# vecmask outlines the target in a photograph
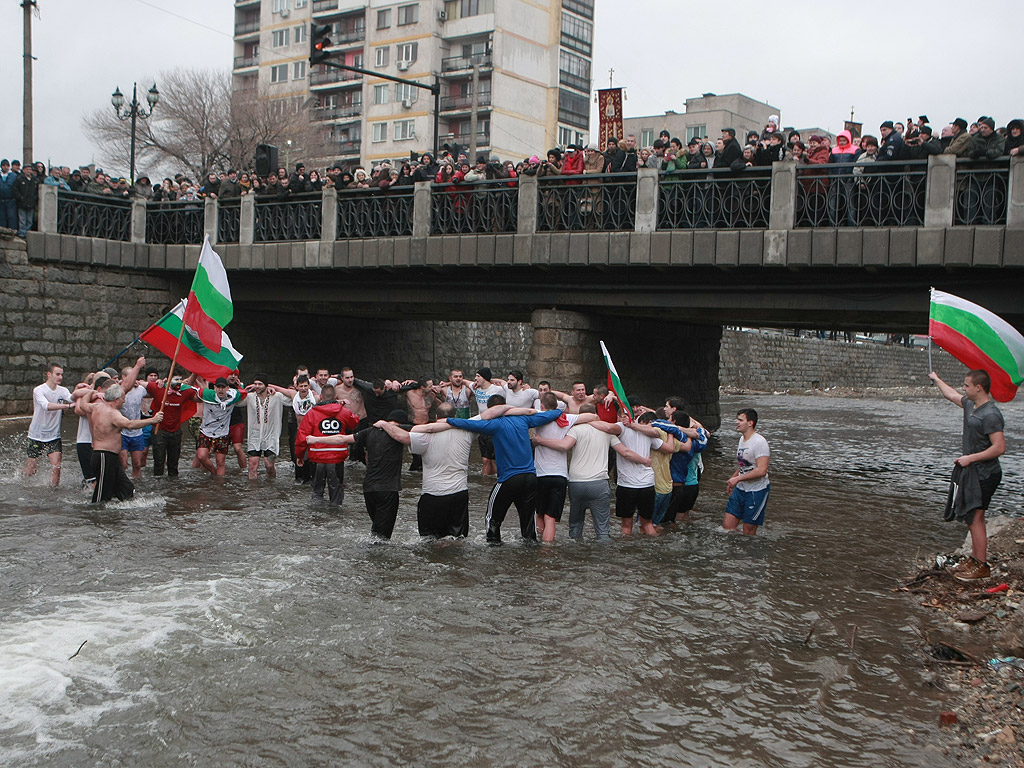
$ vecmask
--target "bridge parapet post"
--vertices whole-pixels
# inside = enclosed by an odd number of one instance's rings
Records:
[[[790,230],[794,228],[796,217],[796,205],[797,183],[796,179],[797,163],[781,162],[772,163],[771,180],[771,205],[769,215],[769,230]]]
[[[218,199],[207,197],[204,202],[204,233],[209,236],[210,242],[212,246],[217,245],[219,230],[219,210]]]
[[[58,229],[58,186],[39,184],[38,191],[38,214],[39,232],[44,233],[56,233]]]
[[[321,242],[334,242],[337,237],[338,211],[338,203],[337,190],[334,188],[324,188],[322,192]]]
[[[425,238],[429,236],[431,230],[432,216],[432,205],[431,182],[415,182],[414,187],[413,210],[413,238]]]
[[[596,332],[589,316],[576,312],[551,309],[540,309],[532,312],[531,319],[533,334],[527,367],[529,380],[533,383],[543,380],[551,380],[556,388],[560,385],[565,386],[578,379],[588,380],[596,361],[600,356]]]
[[[654,233],[657,229],[659,196],[658,191],[658,181],[660,174],[657,169],[645,167],[638,170],[634,230],[638,233]]]
[[[240,203],[239,240],[239,245],[251,245],[254,241],[255,219],[255,202],[254,195],[246,195],[241,198]]]
[[[537,230],[538,204],[538,182],[536,176],[522,175],[517,178],[518,190],[518,211],[517,234],[535,234]]]
[[[1024,156],[1018,155],[1010,158],[1010,163],[1007,202],[1007,228],[1014,229],[1024,229]]]
[[[956,156],[940,154],[929,156],[927,167],[924,220],[924,227],[951,227],[953,223],[956,194]]]
[[[133,198],[131,202],[131,212],[129,240],[133,243],[146,243],[146,218],[147,214],[146,203],[145,199]]]

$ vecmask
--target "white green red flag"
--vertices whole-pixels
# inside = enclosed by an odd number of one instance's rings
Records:
[[[616,369],[605,344],[602,339],[600,345],[608,371],[608,380],[607,385],[610,392],[614,393],[620,404],[624,409],[629,421],[633,420],[634,416],[623,386]]]
[[[233,317],[233,307],[229,285],[225,268],[219,256],[212,248],[207,234],[204,242],[188,299],[186,313],[184,319],[186,325],[195,332],[204,346],[214,352],[220,352],[221,338],[223,330]]]
[[[1013,399],[1024,378],[1024,336],[1006,321],[985,308],[954,295],[931,288],[929,320],[929,337],[970,369],[985,369],[991,378],[991,396],[998,401],[1005,402]]]
[[[180,335],[181,343],[177,353],[177,364],[211,382],[238,369],[242,356],[233,347],[226,333],[221,331],[219,335],[219,349],[215,351],[203,343],[191,327],[186,326],[182,335],[183,318],[187,315],[187,300],[182,300],[177,306],[140,335],[141,339],[173,360]]]

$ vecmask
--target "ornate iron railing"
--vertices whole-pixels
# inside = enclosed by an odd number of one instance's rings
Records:
[[[384,190],[338,190],[337,239],[354,239],[401,236],[411,236],[413,231],[413,212],[414,188],[411,184]]]
[[[316,193],[291,196],[288,200],[262,202],[257,200],[255,204],[254,242],[269,242],[315,240],[320,239],[322,227],[322,196]]]
[[[538,208],[537,231],[576,231],[635,230],[635,217],[637,186],[637,177],[634,173],[622,174],[598,174],[582,176],[551,176],[538,178]]]
[[[958,162],[956,173],[956,202],[954,210],[954,225],[1004,225],[1007,220],[1007,212],[1009,173],[1009,161],[1003,160],[975,164]]]
[[[455,184],[435,183],[431,191],[432,215],[431,234],[440,234],[501,233],[516,232],[518,224],[518,186],[515,180],[504,179]]]
[[[205,207],[202,201],[194,202],[149,202],[146,206],[146,242],[157,244],[202,244],[205,230]]]
[[[928,161],[895,161],[877,162],[860,165],[853,163],[815,165],[799,168],[797,176],[796,227],[868,227],[919,226],[923,225]]]
[[[84,236],[119,241],[129,241],[131,230],[131,202],[128,198],[70,192],[61,189],[58,193],[57,218],[57,231],[61,234]]]
[[[218,243],[239,243],[241,207],[241,199],[218,201]]]
[[[726,169],[685,171],[662,176],[659,185],[658,230],[710,228],[731,229],[764,228],[768,226],[771,204],[771,168],[758,168],[736,174]]]

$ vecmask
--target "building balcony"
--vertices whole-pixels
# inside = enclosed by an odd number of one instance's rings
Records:
[[[464,147],[469,147],[471,133],[468,130],[463,133],[449,133],[441,136],[441,141],[448,144],[457,143]],[[490,147],[490,134],[489,130],[477,130],[477,148]]]
[[[345,86],[360,85],[363,76],[359,73],[340,69],[330,68],[323,72],[312,72],[310,75],[310,87],[322,89],[331,86]]]
[[[492,66],[492,56],[489,51],[488,53],[466,56],[460,56],[445,58],[441,60],[441,69],[442,75],[450,73],[462,73],[466,70],[471,69],[474,64],[478,65],[481,69],[490,69]]]
[[[440,108],[441,112],[471,112],[473,104],[473,95],[449,95],[440,99]],[[490,109],[491,103],[491,93],[489,91],[478,94],[477,108],[482,111]]]
[[[343,156],[352,155],[359,155],[361,150],[361,138],[333,142],[329,145],[334,154]]]
[[[559,70],[559,83],[567,87],[584,92],[589,94],[591,87],[591,80],[562,70]]]
[[[233,69],[236,70],[254,67],[258,66],[259,62],[259,56],[258,53],[247,56],[239,56],[234,58],[234,64]]]
[[[313,0],[311,12],[315,16],[323,14],[328,14],[337,12],[339,7],[339,0]]]
[[[361,27],[351,30],[345,30],[333,33],[330,37],[331,41],[330,49],[335,49],[345,47],[364,42],[366,38],[366,31],[365,27]]]
[[[235,0],[234,4],[236,8],[240,8],[259,7],[261,0]]]
[[[327,121],[336,122],[348,122],[358,118],[362,115],[363,107],[362,103],[357,104],[341,105],[334,107],[323,108],[323,107],[314,108],[310,110],[310,118],[311,122]]]
[[[260,21],[258,19],[236,22],[234,32],[234,38],[240,38],[254,36],[258,35],[260,28]]]

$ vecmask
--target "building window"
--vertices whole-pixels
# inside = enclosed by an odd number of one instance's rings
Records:
[[[445,5],[445,12],[449,20],[453,20],[465,17],[480,15],[494,12],[494,0],[446,0]]]
[[[281,47],[289,45],[289,40],[290,30],[286,28],[286,29],[272,31],[272,47]]]
[[[293,38],[295,43],[298,44],[305,42],[307,39],[307,25],[298,25],[293,28],[294,32]]]
[[[289,10],[290,4],[290,0],[273,0],[273,13],[280,13]]]
[[[686,132],[686,141],[689,142],[692,138],[702,139],[707,133],[706,125],[696,125],[687,127]]]
[[[559,94],[559,107],[558,120],[569,125],[584,129],[589,128],[590,106],[589,97],[584,95],[560,89]]]
[[[364,62],[363,54],[361,53],[353,55],[352,60],[350,65],[359,68],[363,68]]]
[[[418,88],[409,84],[399,83],[395,85],[395,103],[407,102],[415,102],[418,98]]]
[[[394,124],[394,140],[398,141],[415,139],[415,119],[396,121]]]
[[[410,63],[415,62],[417,58],[418,47],[418,43],[413,42],[396,45],[396,61]]]
[[[640,143],[640,147],[652,147],[655,134],[653,129],[649,128],[641,129]]]
[[[590,93],[591,83],[591,62],[587,59],[564,50],[559,51],[559,72],[560,84]]]
[[[418,22],[418,4],[399,6],[397,10],[397,25],[400,26],[414,24]]]
[[[372,143],[379,143],[387,141],[387,122],[379,122],[377,123],[373,123],[373,132]]]
[[[293,70],[292,79],[298,80],[306,78],[306,61],[298,61],[293,63]]]
[[[277,83],[286,81],[288,78],[288,64],[282,64],[271,67],[271,83]]]
[[[590,19],[594,18],[593,4],[593,0],[562,0],[562,6],[564,10],[568,10]]]
[[[295,0],[295,8],[298,9],[306,7],[308,3],[308,0]]]
[[[388,84],[376,84],[373,89],[374,97],[374,104],[387,104],[389,101],[390,88]]]
[[[591,48],[593,33],[593,27],[591,23],[577,17],[562,13],[561,18],[561,44],[590,56]]]
[[[376,26],[377,30],[390,28],[391,24],[391,9],[384,9],[382,10],[378,10],[377,15],[377,22]]]
[[[375,65],[378,69],[387,67],[389,63],[389,47],[386,46],[382,47],[375,48]]]

